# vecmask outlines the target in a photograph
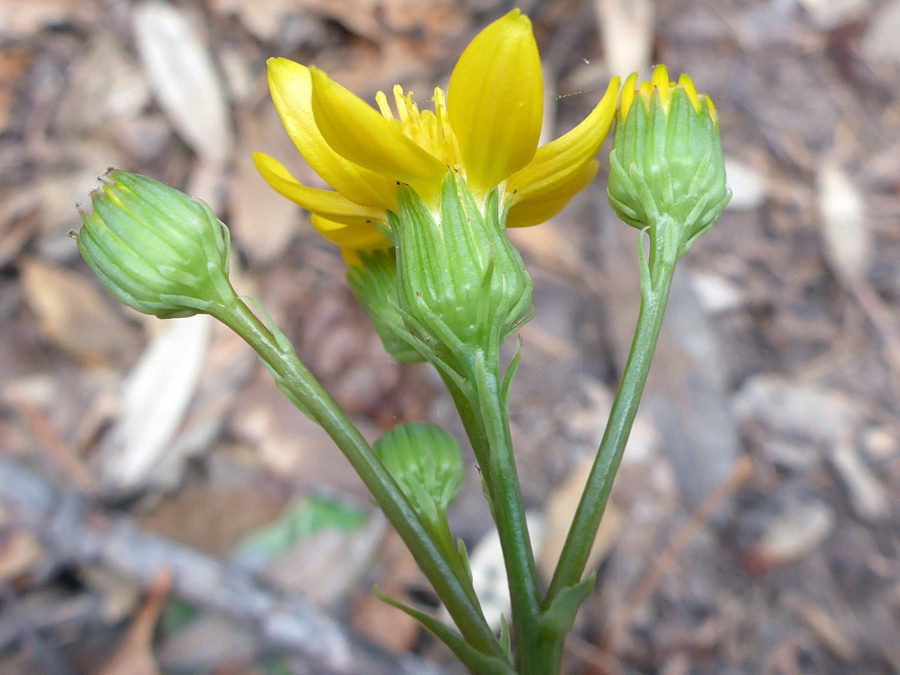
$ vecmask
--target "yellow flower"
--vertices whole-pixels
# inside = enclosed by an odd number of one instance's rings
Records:
[[[393,90],[394,111],[383,91],[376,96],[378,111],[319,71],[279,57],[268,60],[268,75],[272,97],[290,137],[309,164],[335,191],[312,188],[299,183],[275,158],[256,152],[253,159],[264,179],[278,192],[311,212],[313,226],[329,241],[349,251],[388,248],[393,244],[382,232],[388,229],[387,211],[396,212],[398,184],[408,184],[434,212],[438,211],[442,180],[449,170],[459,173],[480,206],[492,191],[499,188],[502,206],[509,206],[507,226],[537,225],[559,212],[595,175],[599,164],[593,159],[609,131],[616,109],[620,79],[614,77],[600,103],[579,126],[539,149],[543,102],[541,64],[529,19],[516,9],[488,26],[468,45],[452,73],[446,101],[443,90],[434,89],[433,110],[422,110],[398,84]]]
[[[649,228],[651,240],[666,240],[677,257],[683,256],[696,238],[715,224],[730,199],[715,107],[707,94],[699,95],[689,77],[682,74],[677,83],[670,82],[667,68],[660,64],[654,70],[651,80],[636,84],[637,74],[630,75],[623,88],[610,161],[608,192],[610,203],[623,221],[641,230]]]

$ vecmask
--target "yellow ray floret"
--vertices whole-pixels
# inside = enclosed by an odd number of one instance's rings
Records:
[[[485,194],[513,173],[525,167],[532,159],[538,146],[542,124],[543,98],[542,69],[529,18],[514,10],[482,31],[466,48],[452,74],[448,90],[448,112],[450,123],[458,139],[468,184],[475,195]]]
[[[615,77],[610,83],[604,96],[588,117],[568,133],[538,149],[533,159],[526,167],[512,175],[507,182],[506,191],[512,201],[512,205],[507,222],[507,226],[522,226],[538,224],[559,212],[590,180],[585,181],[585,167],[592,162],[609,131],[615,114],[620,85],[619,77]],[[551,214],[541,219],[536,219],[538,214]]]
[[[668,71],[665,65],[660,64],[655,67],[650,80],[638,82],[638,73],[633,73],[627,78],[622,90],[619,107],[619,113],[622,119],[626,117],[635,98],[639,97],[648,109],[655,91],[664,110],[668,114],[673,94],[676,91],[683,91],[692,103],[695,112],[700,113],[704,107],[714,122],[718,119],[712,100],[706,95],[699,96],[691,79],[687,74],[682,74],[677,83],[670,81]]]
[[[317,70],[282,58],[269,59],[269,83],[274,103],[292,140],[311,168],[336,191],[321,190],[301,184],[276,160],[259,152],[253,156],[258,170],[274,189],[316,215],[315,227],[330,241],[345,249],[390,246],[384,234],[390,212],[396,212],[398,185],[408,185],[438,214],[441,183],[448,170],[460,175],[482,209],[489,192],[499,188],[503,206],[509,205],[509,225],[534,225],[559,211],[596,171],[593,161],[614,120],[619,80],[614,78],[602,100],[584,122],[562,137],[540,148],[543,98],[540,61],[529,18],[515,10],[483,29],[464,51],[451,76],[446,98],[442,89],[434,89],[433,110],[420,109],[410,93],[396,85],[391,98],[379,91],[374,108]]]

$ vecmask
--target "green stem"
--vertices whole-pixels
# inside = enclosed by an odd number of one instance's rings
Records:
[[[445,558],[440,546],[428,532],[411,505],[367,442],[342,410],[299,359],[292,349],[286,349],[239,298],[235,297],[233,302],[216,317],[237,332],[259,355],[277,375],[280,386],[287,388],[291,396],[301,401],[312,418],[321,425],[338,446],[358,473],[389,520],[403,539],[446,607],[466,641],[481,652],[506,660],[502,648],[488,625],[471,589],[469,577],[460,578],[452,564]]]
[[[620,386],[614,401],[602,441],[544,602],[544,608],[565,589],[578,583],[582,578],[593,542],[607,503],[610,491],[626,445],[644,388],[661,327],[678,254],[671,246],[672,237],[658,237],[653,241],[649,265],[644,256],[642,233],[640,243],[641,285],[642,301],[635,334]]]
[[[521,675],[526,675],[549,672],[542,669],[539,648],[540,593],[538,579],[510,437],[508,413],[501,400],[496,369],[485,364],[484,353],[478,350],[475,357],[474,394],[481,420],[481,426],[489,447],[487,466],[481,466],[488,476],[492,511],[497,527],[508,576],[514,637],[514,653],[517,672]]]
[[[461,390],[455,381],[441,373],[441,377],[453,400],[473,450],[487,494],[491,492],[491,484],[490,475],[486,473],[490,455],[490,446],[484,427],[480,418],[471,402],[471,394]]]
[[[476,606],[481,606],[471,582],[471,572],[467,563],[464,563],[457,541],[449,526],[446,515],[442,515],[439,521],[428,523],[435,540],[439,546],[445,559],[458,578],[466,580],[464,588],[471,602]]]

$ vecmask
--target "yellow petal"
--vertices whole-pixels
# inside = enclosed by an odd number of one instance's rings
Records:
[[[700,108],[698,95],[695,87],[690,77],[686,74],[682,74],[679,78],[679,84],[683,86],[687,94],[693,105],[695,112],[699,112]]]
[[[607,135],[614,119],[619,95],[620,79],[616,76],[609,84],[604,96],[587,118],[566,134],[537,150],[533,160],[524,168],[510,177],[506,188],[507,194],[516,193],[512,198],[514,202],[525,199],[540,199],[544,194],[553,192],[559,185],[567,183],[572,176],[582,171],[583,167],[594,158]]]
[[[311,220],[313,227],[328,241],[344,249],[363,250],[368,250],[390,248],[394,244],[388,239],[374,226],[370,224],[349,224],[333,221],[313,213]]]
[[[298,182],[281,163],[267,155],[258,152],[253,155],[254,164],[267,183],[280,194],[311,212],[342,223],[359,225],[364,224],[375,229],[368,221],[377,220],[386,221],[386,213],[381,209],[360,206],[334,191],[311,188]]]
[[[488,26],[475,37],[462,54],[452,74],[448,91],[448,114],[451,126],[457,138],[466,173],[467,183],[476,195],[484,195],[505,179],[528,164],[536,151],[541,131],[543,100],[541,64],[530,20],[516,9]]]
[[[575,173],[568,177],[566,181],[558,184],[551,190],[543,193],[538,197],[523,199],[513,204],[508,214],[507,227],[521,227],[535,225],[545,222],[561,211],[576,194],[587,186],[594,178],[599,167],[599,161],[590,161]]]
[[[408,183],[416,187],[432,182],[438,187],[447,167],[402,133],[399,123],[387,120],[373,108],[343,87],[334,82],[322,71],[311,67],[312,87],[312,107],[316,125],[329,146],[346,159],[392,180]]]
[[[286,130],[300,152],[315,172],[337,191],[358,204],[394,210],[396,207],[396,183],[391,180],[354,164],[335,152],[325,141],[315,124],[311,101],[312,85],[309,69],[298,63],[282,58],[270,58],[268,62],[268,77],[271,95]]]
[[[623,119],[626,117],[636,95],[636,87],[638,76],[637,72],[630,74],[626,80],[621,93],[621,99],[619,107],[620,113]]]
[[[651,86],[658,89],[661,101],[667,110],[670,100],[670,82],[667,67],[663,64],[659,64],[654,69],[651,80]]]
[[[717,112],[714,104],[711,98],[707,95],[703,95],[707,105],[707,109],[710,116],[717,127],[718,127]]]

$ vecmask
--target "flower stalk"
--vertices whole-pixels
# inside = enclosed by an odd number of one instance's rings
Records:
[[[274,327],[270,330],[258,319],[244,302],[237,299],[219,319],[242,337],[259,355],[272,372],[278,384],[292,400],[301,400],[305,412],[328,433],[360,476],[387,518],[396,529],[443,601],[465,640],[475,649],[484,654],[503,659],[503,654],[474,597],[470,582],[445,556],[443,548],[428,531],[411,503],[370,446],[344,412],[310,372]]]
[[[642,238],[640,244],[641,286],[641,305],[635,333],[620,385],[613,404],[604,434],[546,596],[543,604],[548,605],[565,589],[581,581],[592,545],[606,506],[609,496],[639,405],[649,372],[661,328],[677,260],[672,254],[672,249],[658,239],[651,252],[649,264],[645,258]]]
[[[511,441],[508,410],[502,398],[496,370],[490,366],[484,352],[478,350],[471,379],[474,395],[473,408],[477,411],[488,446],[487,464],[481,467],[490,477],[490,503],[499,536],[508,578],[511,602],[512,622],[516,631],[514,643],[514,662],[520,675],[537,675],[543,671],[534,668],[541,662],[540,655],[534,651],[539,647],[538,635],[540,612],[540,588]]]
[[[696,239],[716,223],[729,200],[716,111],[707,95],[698,95],[690,78],[683,74],[677,83],[670,82],[666,66],[656,66],[651,80],[638,83],[636,73],[627,79],[617,116],[608,189],[610,202],[622,220],[640,230],[639,247],[641,306],[632,346],[604,435],[544,602],[552,603],[561,593],[581,579],[637,411],[659,335],[675,267]],[[644,235],[650,239],[649,259],[645,254]]]

